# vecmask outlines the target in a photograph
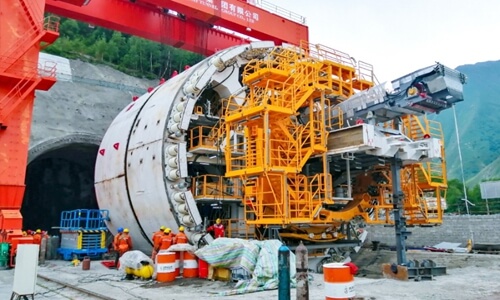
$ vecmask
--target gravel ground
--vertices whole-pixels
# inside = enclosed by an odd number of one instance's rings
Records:
[[[445,254],[425,253],[408,253],[413,259],[425,256],[439,262],[447,262],[448,274],[443,276],[435,277],[433,281],[407,282],[392,280],[393,279],[356,277],[355,282],[356,296],[361,299],[392,300],[410,299],[427,300],[484,299],[500,299],[500,286],[497,281],[500,276],[500,255]],[[208,298],[234,300],[262,300],[277,299],[277,290],[241,295],[221,297],[215,293],[232,289],[232,283],[194,279],[179,279],[171,283],[158,284],[152,281],[124,281],[118,271],[105,269],[98,261],[92,261],[91,271],[82,271],[80,267],[71,267],[67,262],[57,261],[52,261],[47,265],[40,268],[39,273],[48,276],[54,276],[58,279],[118,299],[155,299],[184,300],[203,299]],[[310,283],[310,299],[324,299],[324,293],[323,276],[319,274],[312,274],[313,279]],[[381,261],[387,257],[393,257],[393,252],[379,252],[371,254],[366,252],[364,256],[376,255]],[[381,265],[377,262],[370,267],[375,270]],[[291,299],[295,299],[295,290],[291,289]]]

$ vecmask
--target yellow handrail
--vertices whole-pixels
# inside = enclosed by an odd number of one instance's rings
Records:
[[[213,132],[215,130],[217,133],[217,128],[213,127],[203,126],[197,126],[190,129],[190,150],[202,147],[205,148],[210,148],[217,149]]]
[[[193,177],[192,192],[195,199],[212,199],[221,200],[228,199],[232,200],[236,199],[243,200],[242,184],[240,179],[236,178],[229,178],[217,175],[212,175],[208,174]]]

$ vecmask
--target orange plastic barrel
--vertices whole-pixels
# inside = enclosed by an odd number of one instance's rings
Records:
[[[156,257],[157,263],[156,268],[157,266],[157,282],[169,282],[174,281],[176,276],[175,273],[175,260],[176,256],[174,252],[169,252],[164,250],[160,250]]]
[[[323,266],[325,290],[325,300],[347,300],[355,296],[354,282],[354,278],[351,272],[349,267],[344,265],[340,263],[331,263],[325,264]]]
[[[206,261],[199,259],[198,258],[199,270],[199,278],[204,278],[204,279],[208,278],[209,269],[209,265]]]
[[[197,278],[198,276],[198,266],[197,257],[193,254],[185,250],[184,255],[183,276],[185,278]]]
[[[175,263],[175,275],[176,277],[180,275],[180,260],[181,252],[177,251],[174,253],[176,254]]]

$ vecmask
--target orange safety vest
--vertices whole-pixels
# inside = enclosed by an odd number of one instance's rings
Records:
[[[176,236],[175,240],[175,244],[184,244],[188,243],[188,241],[187,237],[183,232],[179,232]]]
[[[119,250],[119,242],[120,238],[122,235],[122,233],[117,233],[114,238],[113,243],[113,247],[115,251]]]
[[[132,250],[132,242],[131,237],[127,234],[122,234],[119,239],[118,242],[118,250],[122,253],[124,253],[130,250]]]
[[[154,233],[152,238],[153,244],[153,248],[156,249],[158,248],[159,243],[160,243],[162,238],[164,234],[164,232],[160,230]]]
[[[33,237],[33,243],[36,244],[41,245],[42,235],[41,233],[36,233]]]
[[[164,234],[161,239],[160,243],[159,244],[159,250],[167,250],[173,243],[173,239],[171,234]]]

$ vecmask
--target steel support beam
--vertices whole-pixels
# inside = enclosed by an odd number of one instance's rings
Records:
[[[269,40],[273,41],[277,44],[288,43],[299,45],[302,40],[308,41],[308,27],[304,24],[299,23],[270,12],[261,8],[240,0],[207,1],[193,0],[138,0],[142,3],[147,3],[155,7],[167,8],[186,15],[187,19],[194,18],[201,22],[223,27],[233,31],[247,35],[260,40]],[[289,17],[294,17],[293,13],[289,11]]]
[[[215,29],[209,24],[193,19],[183,19],[171,14],[165,13],[160,9],[141,5],[127,1],[119,0],[91,1],[88,5],[81,7],[55,0],[47,0],[45,10],[58,15],[129,34],[208,56],[221,49],[247,43],[249,41],[240,37]]]
[[[401,188],[400,171],[402,167],[402,161],[396,157],[391,159],[392,190],[393,196],[393,212],[395,228],[396,238],[397,265],[405,265],[407,261],[406,256],[406,237],[411,233],[406,230],[406,220],[404,216],[404,212],[403,205],[404,194]]]

